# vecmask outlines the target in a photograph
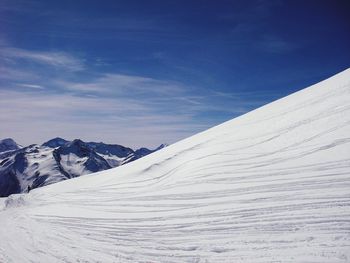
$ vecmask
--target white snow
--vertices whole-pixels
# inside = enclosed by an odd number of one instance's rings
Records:
[[[20,176],[16,177],[19,181],[22,191],[26,191],[28,186],[32,184],[36,177],[36,173],[39,169],[42,175],[50,175],[46,183],[55,183],[66,179],[59,171],[56,162],[52,155],[53,148],[39,148],[41,147],[36,145],[32,147],[34,149],[28,149],[28,153],[26,155],[26,160],[28,164],[23,173],[17,172]],[[15,156],[10,157],[14,158]]]
[[[134,162],[114,169],[69,180],[31,191],[28,195],[12,195],[10,201],[0,201],[0,262],[294,262],[350,262],[350,69],[329,79],[218,126],[172,145]]]
[[[98,155],[105,159],[111,167],[115,167],[119,166],[123,164],[123,161],[127,160],[129,158],[125,157],[119,157],[115,155],[109,154],[109,155],[98,153]]]
[[[61,159],[60,163],[64,170],[68,172],[69,174],[73,174],[77,176],[84,175],[92,172],[88,170],[87,170],[82,164],[87,161],[88,157],[80,157],[72,153],[68,153],[70,154],[62,155],[61,154]]]
[[[62,179],[62,175],[58,170],[56,162],[53,157],[52,153],[53,149],[51,148],[40,148],[39,146],[35,146],[38,150],[38,152],[34,152],[26,155],[28,163],[28,167],[23,174],[22,180],[27,183],[24,187],[22,184],[22,189],[26,189],[28,185],[32,183],[31,177],[35,177],[35,172],[39,171],[43,174],[51,175],[50,176],[49,180],[53,182],[58,182]]]

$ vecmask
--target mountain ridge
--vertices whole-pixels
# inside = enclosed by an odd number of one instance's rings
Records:
[[[151,150],[143,148],[134,151],[130,148],[115,144],[108,144],[92,142],[84,142],[79,139],[70,141],[57,137],[40,145],[34,144],[24,147],[20,147],[11,139],[2,140],[4,152],[0,152],[0,197],[4,197],[16,193],[27,192],[33,189],[76,177],[113,168],[141,158],[146,155],[150,154],[159,149]]]

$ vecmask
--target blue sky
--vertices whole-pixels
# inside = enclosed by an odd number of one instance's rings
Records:
[[[350,1],[329,0],[289,1],[226,1],[222,0],[214,1],[165,1],[100,1],[0,0],[0,138],[11,137],[22,144],[39,143],[57,136],[69,139],[80,138],[84,140],[101,141],[135,147],[143,146],[154,147],[161,143],[172,143],[247,112],[253,109],[322,80],[349,67],[350,55]]]

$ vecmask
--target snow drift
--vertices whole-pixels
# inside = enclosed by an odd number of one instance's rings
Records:
[[[0,262],[333,262],[350,262],[350,69],[331,78],[154,153],[134,162],[114,169],[77,178],[34,190],[29,195],[11,196],[0,212]]]

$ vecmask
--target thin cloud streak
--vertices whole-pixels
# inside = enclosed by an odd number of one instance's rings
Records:
[[[114,74],[104,74],[96,79],[84,82],[77,83],[71,82],[58,82],[65,90],[72,91],[91,93],[104,94],[119,94],[123,93],[134,94],[156,93],[159,95],[170,95],[176,93],[183,92],[184,88],[180,84],[173,82],[167,81],[146,77],[132,75]]]
[[[39,89],[41,90],[46,89],[44,87],[39,85],[33,84],[19,83],[21,84],[17,84],[17,86],[24,87],[24,88]]]
[[[11,60],[21,60],[33,62],[48,65],[54,67],[62,68],[67,70],[78,71],[82,71],[85,67],[83,61],[65,52],[45,51],[34,51],[17,48],[11,47],[0,47],[0,57]]]

